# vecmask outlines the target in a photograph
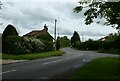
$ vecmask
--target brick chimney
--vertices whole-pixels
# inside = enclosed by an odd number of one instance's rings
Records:
[[[48,28],[45,23],[44,28],[44,29],[47,33],[48,30]]]

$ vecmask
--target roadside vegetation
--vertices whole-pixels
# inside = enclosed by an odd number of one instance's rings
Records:
[[[80,50],[84,50],[97,51],[103,53],[119,54],[120,54],[120,32],[117,33],[113,34],[112,33],[105,37],[98,40],[96,40],[90,39],[84,42],[82,42],[80,41],[78,35],[79,37],[79,33],[76,37],[74,33],[73,32],[73,37],[71,37],[71,43],[72,47],[77,49]],[[74,36],[74,40],[73,38]]]
[[[46,52],[38,53],[24,54],[17,55],[9,54],[2,54],[2,59],[6,59],[19,60],[31,60],[36,59],[49,57],[54,56],[62,56],[64,53],[65,52],[60,50],[58,51],[54,51]]]
[[[2,52],[6,54],[11,54],[15,55],[24,54],[28,54],[36,52],[43,52],[52,51],[54,50],[53,43],[54,45],[53,40],[52,42],[50,35],[46,32],[44,35],[42,32],[43,36],[45,35],[46,39],[44,39],[44,38],[40,36],[41,37],[35,37],[23,36],[19,36],[19,35],[17,31],[14,26],[10,25],[8,25],[3,32],[2,37],[2,43],[3,41],[2,48]]]
[[[75,13],[79,13],[84,12],[83,14],[85,17],[85,19],[84,20],[86,25],[90,25],[91,23],[95,23],[100,24],[105,23],[102,25],[110,26],[115,29],[118,30],[118,33],[112,33],[105,37],[100,39],[101,40],[94,40],[90,39],[84,42],[80,42],[77,37],[77,36],[75,37],[73,36],[75,36],[74,33],[72,38],[71,36],[71,42],[73,44],[72,46],[79,49],[80,50],[95,50],[99,52],[109,53],[120,54],[120,15],[119,17],[120,12],[119,7],[120,9],[120,1],[116,0],[113,0],[116,2],[111,2],[111,0],[106,0],[108,1],[103,0],[99,2],[94,1],[94,0],[90,3],[88,2],[90,1],[84,1],[82,0],[77,3],[80,4],[76,6],[73,10]],[[105,19],[104,23],[102,19],[103,18]],[[96,22],[96,20],[97,19],[100,21]],[[73,38],[73,37],[76,38],[76,39],[72,40]],[[105,30],[101,30],[99,31],[103,31]],[[77,41],[75,40],[77,39]]]
[[[2,59],[6,59],[21,60],[29,60],[43,58],[54,56],[62,56],[64,53],[64,51],[59,50],[60,48],[60,42],[56,42],[56,51],[55,49],[53,39],[49,33],[48,32],[44,32],[40,34],[35,37],[23,36],[19,36],[19,35],[16,29],[13,25],[8,25],[3,32],[2,37],[2,55],[0,55],[1,58],[2,56]]]
[[[2,54],[0,52],[0,59],[2,59]]]
[[[89,63],[82,67],[75,71],[77,72],[73,73],[73,75],[71,75],[69,79],[72,80],[76,80],[74,79],[78,80],[76,79],[87,80],[94,80],[92,79],[101,80],[105,80],[103,79],[108,80],[106,79],[111,80],[120,80],[119,75],[120,75],[119,71],[120,65],[119,67],[120,61],[119,63],[120,58],[114,57],[106,57],[102,58],[98,58],[94,60],[93,60]]]

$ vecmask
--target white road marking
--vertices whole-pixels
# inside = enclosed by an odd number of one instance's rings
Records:
[[[70,57],[69,57],[62,59],[54,61],[44,63],[42,64],[46,64],[44,65],[54,63],[58,62],[69,59],[78,57],[84,55],[82,54],[78,55],[77,55],[73,57],[74,56]]]
[[[18,70],[9,70],[11,71],[7,71],[0,73],[1,74],[3,74],[16,71]]]
[[[63,60],[64,60],[66,59],[62,59],[54,61],[44,63],[44,64],[48,64],[52,63],[59,62]]]
[[[43,64],[49,64],[53,62],[47,62]]]

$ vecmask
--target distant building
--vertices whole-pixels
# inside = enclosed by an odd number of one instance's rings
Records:
[[[107,40],[108,36],[102,38],[100,38],[99,41],[103,41]]]
[[[44,28],[43,30],[34,30],[22,36],[34,37],[39,38],[41,38],[43,40],[49,41],[53,41],[54,38],[48,33],[48,27],[46,25],[45,23]]]

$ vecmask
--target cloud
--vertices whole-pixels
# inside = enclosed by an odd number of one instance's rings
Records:
[[[101,24],[98,24],[94,23],[88,26],[87,27],[84,23],[85,16],[83,14],[85,10],[84,10],[80,13],[73,13],[73,8],[78,4],[77,1],[71,2],[61,2],[57,1],[49,2],[41,2],[37,1],[31,2],[26,0],[26,3],[25,1],[19,2],[3,2],[3,14],[2,18],[4,25],[3,23],[3,27],[0,28],[0,33],[2,33],[5,27],[9,24],[13,24],[17,29],[20,35],[23,35],[33,30],[39,30],[43,29],[44,24],[47,24],[48,26],[49,31],[52,36],[54,36],[54,20],[57,19],[57,34],[59,33],[60,36],[64,36],[65,35],[69,37],[69,39],[72,35],[74,31],[77,31],[80,35],[85,37],[85,39],[88,39],[89,37],[94,38],[96,39],[101,37],[104,36],[108,35],[109,33],[116,32],[116,30],[110,27],[107,27]],[[97,21],[96,19],[95,21]]]

